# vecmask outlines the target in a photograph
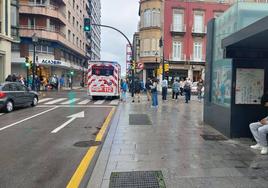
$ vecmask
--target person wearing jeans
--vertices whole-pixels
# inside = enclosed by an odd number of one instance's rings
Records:
[[[158,102],[157,89],[157,80],[154,80],[153,84],[149,87],[151,87],[152,97],[152,105],[153,107],[157,107],[158,106]]]
[[[257,149],[261,150],[261,154],[268,154],[267,136],[268,132],[268,117],[265,118],[258,122],[252,123],[249,125],[251,132],[254,137],[255,141],[256,139],[257,144],[255,145],[249,146],[253,149]]]

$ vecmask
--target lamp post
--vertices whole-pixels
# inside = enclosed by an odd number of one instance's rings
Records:
[[[156,51],[155,55],[155,59],[156,65],[158,62],[158,58],[157,60],[158,54]],[[156,72],[156,78],[157,76],[157,69],[153,70]]]
[[[36,33],[34,33],[32,37],[33,47],[33,58],[32,73],[32,77],[33,75],[32,82],[32,90],[34,90],[35,92],[36,88],[35,78],[36,60],[36,45],[38,41],[38,36],[37,38]]]

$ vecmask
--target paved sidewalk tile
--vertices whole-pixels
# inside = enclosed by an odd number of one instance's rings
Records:
[[[253,143],[248,139],[243,139],[212,141],[203,139],[200,135],[219,135],[221,134],[209,126],[204,124],[202,120],[203,112],[203,104],[199,102],[194,98],[189,104],[185,104],[182,98],[177,102],[170,99],[163,103],[161,100],[158,108],[152,108],[143,95],[141,103],[135,103],[127,102],[120,105],[120,115],[117,124],[113,124],[103,147],[105,149],[101,154],[89,182],[88,187],[101,188],[108,188],[110,176],[112,172],[138,171],[162,171],[166,186],[170,188],[193,188],[198,187],[203,188],[208,188],[259,187],[267,187],[268,183],[268,156],[262,156],[256,151],[249,149],[249,145]],[[152,125],[129,125],[129,114],[147,114],[152,122]]]

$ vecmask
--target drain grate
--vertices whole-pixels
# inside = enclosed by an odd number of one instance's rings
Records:
[[[200,135],[204,140],[209,141],[218,141],[227,140],[224,136],[220,135],[211,135],[205,134],[207,135]]]
[[[110,181],[109,188],[166,188],[164,181],[163,176],[161,171],[134,171],[132,172],[112,172],[110,177]]]
[[[146,114],[129,114],[129,125],[152,125],[152,123],[148,115]]]
[[[86,147],[97,146],[101,144],[101,142],[99,141],[95,141],[92,140],[88,141],[84,141],[76,142],[74,145],[74,146],[79,147]]]

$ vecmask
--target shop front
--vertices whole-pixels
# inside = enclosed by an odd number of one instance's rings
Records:
[[[51,77],[55,75],[59,78],[62,77],[64,78],[65,86],[68,87],[69,83],[72,79],[73,86],[80,86],[81,80],[82,82],[83,71],[82,67],[77,65],[71,64],[71,63],[58,60],[55,60],[43,58],[39,58],[37,62],[36,63],[36,74],[41,80],[45,79],[49,81]],[[25,59],[23,58],[13,58],[12,60],[12,64],[11,68],[12,70],[12,74],[21,75],[25,78],[27,78],[27,68],[25,64]],[[28,76],[32,75],[32,70],[28,69]]]

